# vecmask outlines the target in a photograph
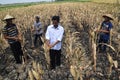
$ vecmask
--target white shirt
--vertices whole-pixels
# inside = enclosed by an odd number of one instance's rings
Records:
[[[41,22],[37,22],[39,23],[34,22],[34,24],[35,34],[42,34],[43,32]]]
[[[50,44],[54,44],[57,40],[60,41],[60,42],[59,42],[53,47],[50,49],[59,50],[61,49],[61,43],[63,37],[64,29],[61,25],[57,25],[59,26],[56,28],[52,25],[51,25],[49,26],[48,26],[45,37],[46,37],[46,39],[50,41]]]

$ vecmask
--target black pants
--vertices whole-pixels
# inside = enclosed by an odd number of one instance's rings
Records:
[[[37,45],[37,41],[39,38],[40,44],[41,46],[43,43],[41,39],[42,34],[35,34],[34,37],[34,44],[35,48]]]
[[[55,69],[56,66],[60,66],[61,62],[61,50],[56,50],[50,49],[49,53],[50,51],[50,67],[51,69]]]
[[[109,40],[110,39],[104,39],[104,37],[102,36],[100,36],[99,43],[104,43],[108,44]],[[98,47],[100,51],[105,52],[106,51],[106,47],[108,46],[100,44]]]
[[[20,42],[18,40],[17,42],[13,42],[15,43],[10,44],[11,49],[14,55],[14,57],[16,61],[16,63],[21,64],[22,62],[23,51],[22,51]]]

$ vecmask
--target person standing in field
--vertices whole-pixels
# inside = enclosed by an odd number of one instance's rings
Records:
[[[48,27],[45,35],[47,42],[46,42],[48,47],[50,48],[49,52],[50,58],[50,69],[54,69],[57,67],[55,66],[60,66],[61,64],[61,51],[62,41],[64,30],[64,29],[59,23],[60,19],[59,16],[53,16],[52,18],[52,22],[53,24],[49,26]]]
[[[15,24],[12,22],[15,18],[9,15],[6,15],[4,19],[3,20],[6,24],[3,29],[3,33],[4,37],[8,42],[14,55],[14,57],[16,61],[17,64],[22,64],[22,60],[23,52],[21,48],[21,44],[20,41],[21,41],[20,37],[19,32]]]
[[[98,30],[98,31],[100,35],[99,39],[99,43],[104,43],[108,44],[110,40],[110,32],[113,27],[113,25],[111,21],[112,20],[113,20],[112,16],[109,14],[105,14],[107,15],[103,15],[104,21],[102,22],[100,30]],[[105,52],[106,50],[106,45],[104,45],[100,44],[98,47],[100,52]]]
[[[40,17],[39,16],[35,16],[35,20],[34,25],[32,29],[32,32],[34,32],[34,45],[32,46],[33,48],[37,46],[37,41],[39,38],[40,44],[41,46],[43,43],[41,39],[41,37],[43,33],[42,25],[40,21]]]

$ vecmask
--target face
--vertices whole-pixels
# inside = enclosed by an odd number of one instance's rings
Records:
[[[12,21],[12,19],[8,19],[7,21],[6,19],[6,23],[10,25],[10,24],[14,23]]]
[[[39,18],[35,18],[36,22],[39,22]]]
[[[110,19],[108,17],[104,17],[105,21],[109,21]]]
[[[58,27],[58,21],[56,20],[52,20],[54,27]]]

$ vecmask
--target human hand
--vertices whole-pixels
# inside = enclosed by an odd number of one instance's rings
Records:
[[[50,48],[54,47],[54,44],[50,44],[49,47]]]
[[[19,38],[15,36],[15,37],[12,38],[17,41],[19,40]]]
[[[30,31],[33,32],[35,30],[33,29]]]
[[[96,28],[95,27],[94,32],[98,32],[100,31]]]
[[[21,41],[22,40],[20,36],[16,36],[15,35],[14,40],[19,41]]]

